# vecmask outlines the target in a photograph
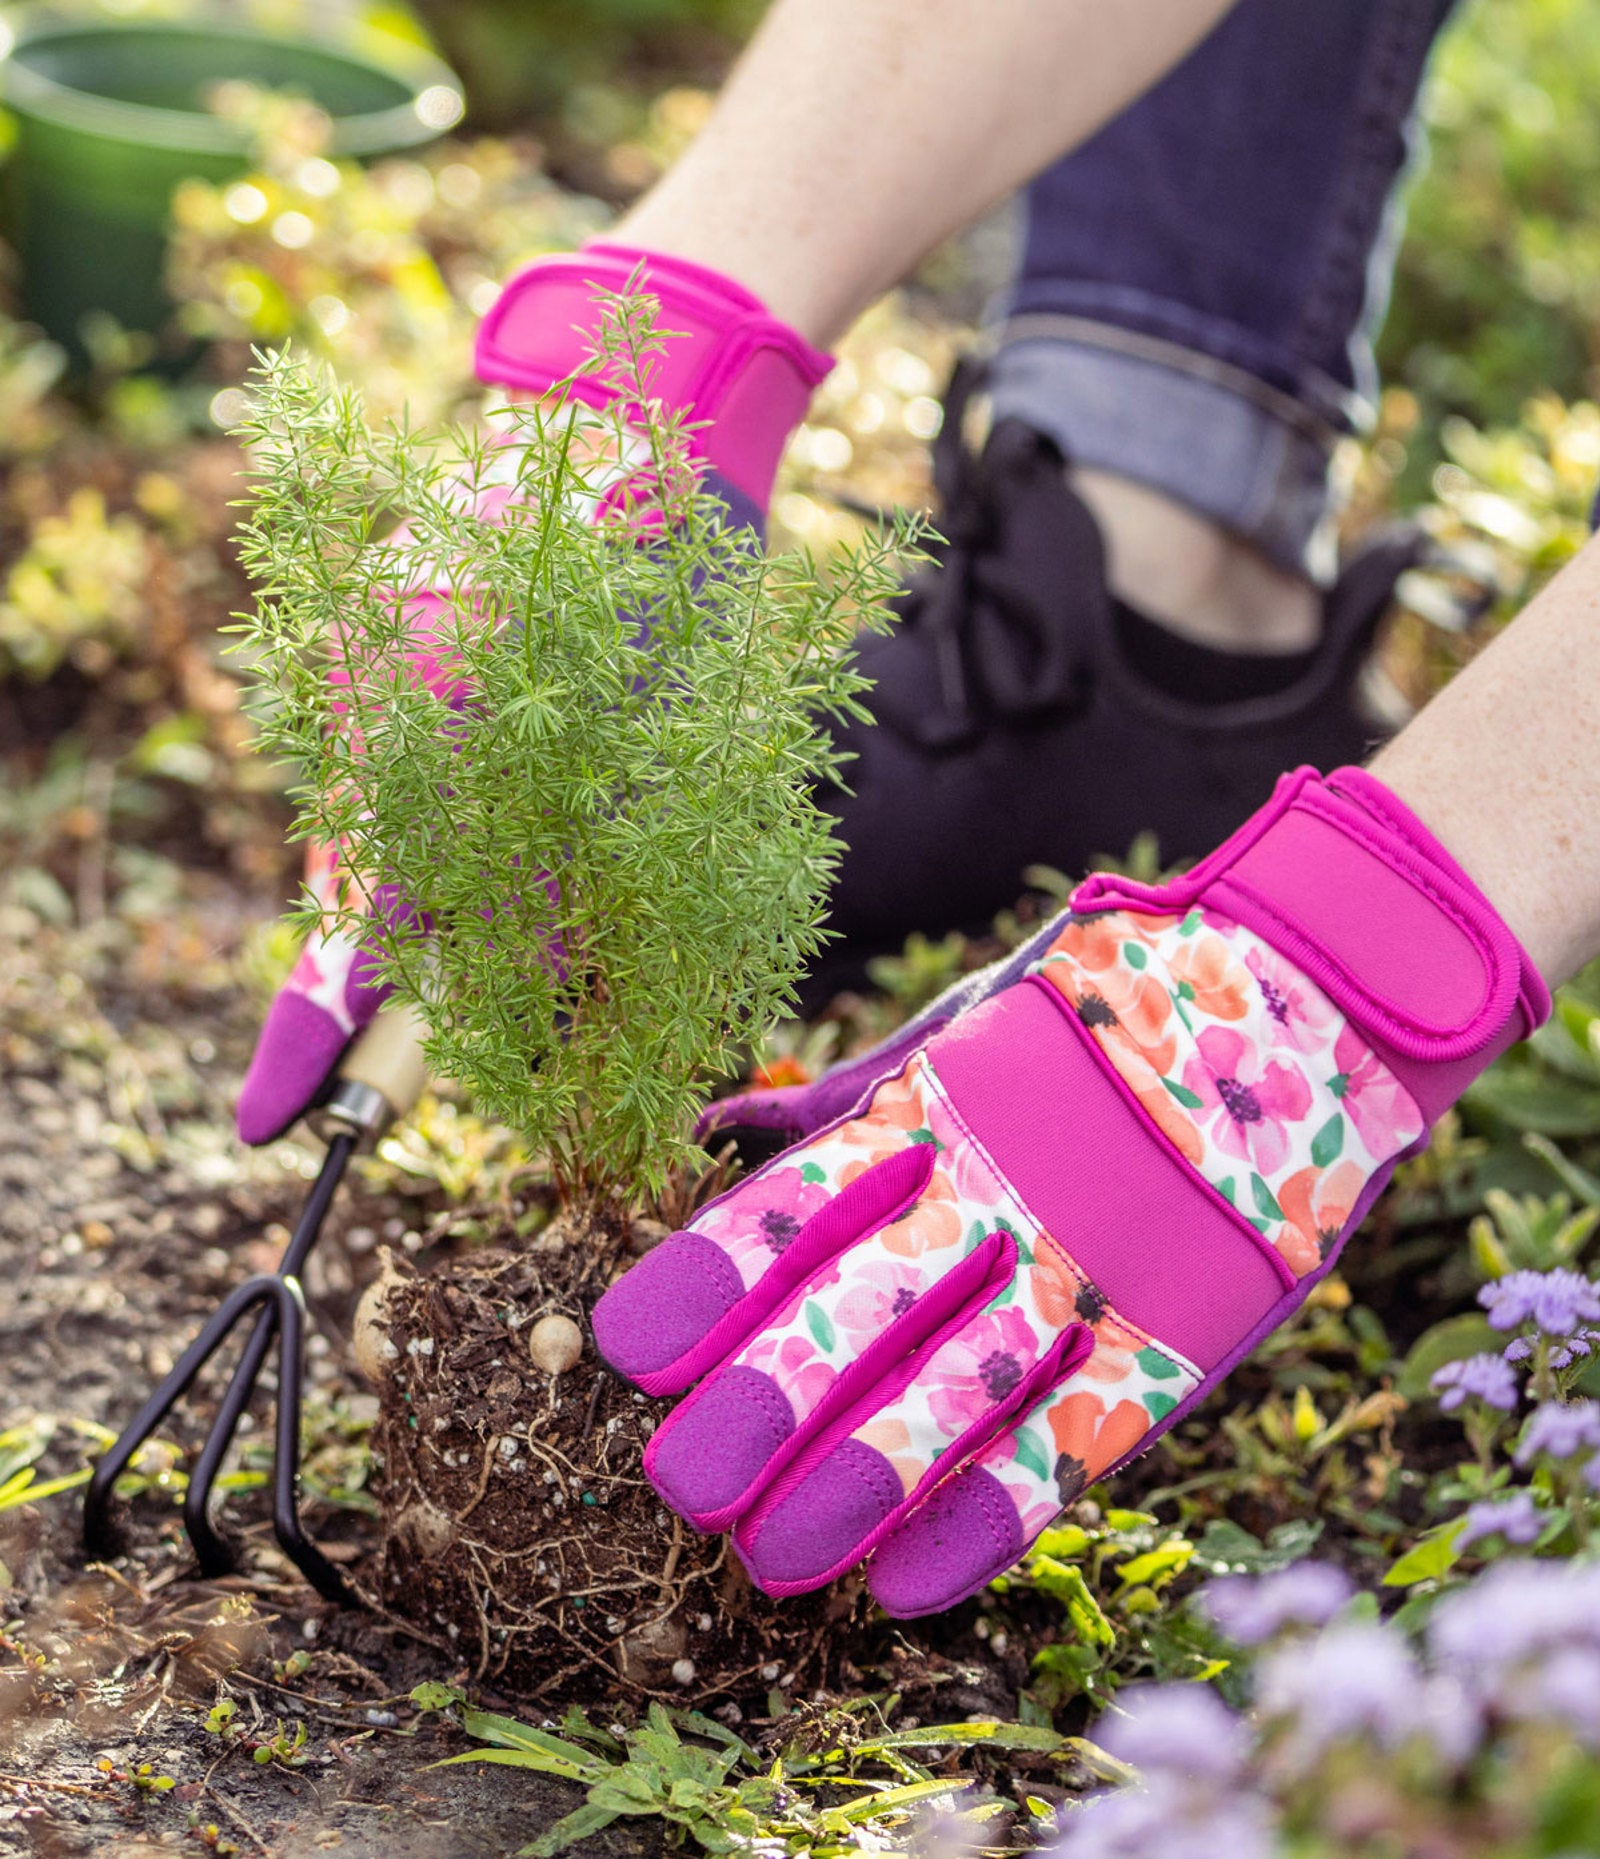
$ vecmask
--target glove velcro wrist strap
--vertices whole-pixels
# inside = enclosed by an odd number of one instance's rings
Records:
[[[474,365],[480,380],[527,394],[543,394],[563,385],[568,396],[594,406],[609,405],[617,393],[593,367],[605,319],[604,293],[645,292],[658,300],[657,328],[668,338],[648,358],[644,387],[650,397],[705,424],[691,437],[695,452],[731,484],[764,508],[783,446],[805,415],[812,392],[832,367],[832,358],[814,348],[741,286],[704,266],[623,246],[597,242],[577,252],[540,258],[511,279],[479,328]]]
[[[1369,1042],[1432,1122],[1494,1057],[1548,1018],[1551,997],[1528,956],[1484,895],[1422,823],[1383,784],[1359,769],[1342,769],[1325,779],[1308,767],[1281,779],[1270,803],[1200,865],[1169,886],[1141,886],[1112,876],[1093,877],[1072,896],[1073,909],[1182,910],[1199,904],[1252,929],[1318,986]]]

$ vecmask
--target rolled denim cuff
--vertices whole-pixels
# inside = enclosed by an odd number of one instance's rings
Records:
[[[1003,324],[990,378],[994,418],[1016,417],[1051,437],[1073,465],[1108,471],[1159,490],[1247,541],[1278,566],[1327,586],[1337,573],[1337,513],[1343,497],[1331,466],[1341,433],[1301,403],[1235,366],[1131,330],[1076,317],[1021,314]]]

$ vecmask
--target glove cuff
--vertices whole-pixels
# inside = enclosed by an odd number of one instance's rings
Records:
[[[541,257],[510,280],[479,328],[474,367],[481,381],[536,395],[561,387],[571,398],[601,408],[617,396],[599,375],[579,372],[592,364],[602,324],[601,294],[643,290],[658,299],[658,329],[670,336],[648,365],[648,393],[670,407],[687,411],[700,428],[690,436],[693,452],[724,481],[765,512],[781,451],[805,414],[812,392],[833,366],[833,357],[815,349],[738,283],[702,265],[620,244],[593,242],[576,253]]]
[[[1213,854],[1170,885],[1148,886],[1101,873],[1078,888],[1070,902],[1077,913],[1119,908],[1171,913],[1201,904],[1252,929],[1309,978],[1336,1004],[1410,1093],[1430,1123],[1506,1048],[1544,1022],[1550,1013],[1550,993],[1525,951],[1488,900],[1424,824],[1372,775],[1351,767],[1324,777],[1305,767],[1281,779],[1270,802]]]

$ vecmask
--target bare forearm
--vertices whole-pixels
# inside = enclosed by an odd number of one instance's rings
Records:
[[[1373,764],[1373,771],[1419,814],[1480,885],[1553,986],[1600,952],[1600,542],[1597,537],[1554,579],[1500,637],[1429,704]]]
[[[715,267],[747,285],[812,341],[827,345],[879,293],[901,277],[927,250],[1089,135],[1183,56],[1227,9],[1232,0],[1144,0],[1112,7],[1099,0],[778,0],[724,89],[709,124],[689,151],[618,227],[616,237]]]

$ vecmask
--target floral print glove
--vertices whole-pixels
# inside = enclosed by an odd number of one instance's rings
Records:
[[[650,370],[649,387],[661,404],[693,414],[696,462],[734,521],[760,530],[780,453],[832,361],[767,313],[760,302],[732,280],[688,261],[596,242],[578,253],[538,260],[510,282],[480,329],[475,356],[478,378],[526,397],[553,394],[601,408],[615,401],[618,388],[584,368],[596,350],[606,294],[645,290],[659,302],[658,328],[673,335]],[[318,1098],[349,1042],[378,1012],[390,991],[369,948],[337,931],[311,938],[270,1008],[236,1108],[239,1133],[248,1144],[272,1141]],[[455,605],[450,589],[424,587],[402,595],[416,674],[441,701],[458,705],[467,694],[452,674],[443,648]],[[333,907],[350,880],[338,848],[316,843],[308,851],[305,888],[325,909]],[[597,514],[624,508],[648,465],[648,445],[641,439],[637,456],[617,459],[613,485],[598,499]],[[493,521],[511,497],[514,468],[476,494],[479,515]],[[399,888],[385,885],[371,900],[375,911],[404,919],[412,909]]]
[[[1267,806],[1198,869],[1163,887],[1097,876],[1015,963],[987,977],[987,999],[932,1018],[910,1051],[902,1039],[851,1074],[852,1100],[804,1141],[741,1182],[626,1273],[595,1306],[593,1331],[604,1358],[650,1394],[690,1392],[651,1438],[644,1469],[665,1500],[700,1530],[727,1530],[756,1583],[775,1596],[811,1590],[871,1556],[871,1588],[892,1615],[949,1607],[1010,1566],[1067,1502],[1149,1445],[1304,1300],[1404,1156],[1480,1069],[1549,1014],[1545,985],[1489,903],[1421,823],[1369,774],[1287,775]]]

